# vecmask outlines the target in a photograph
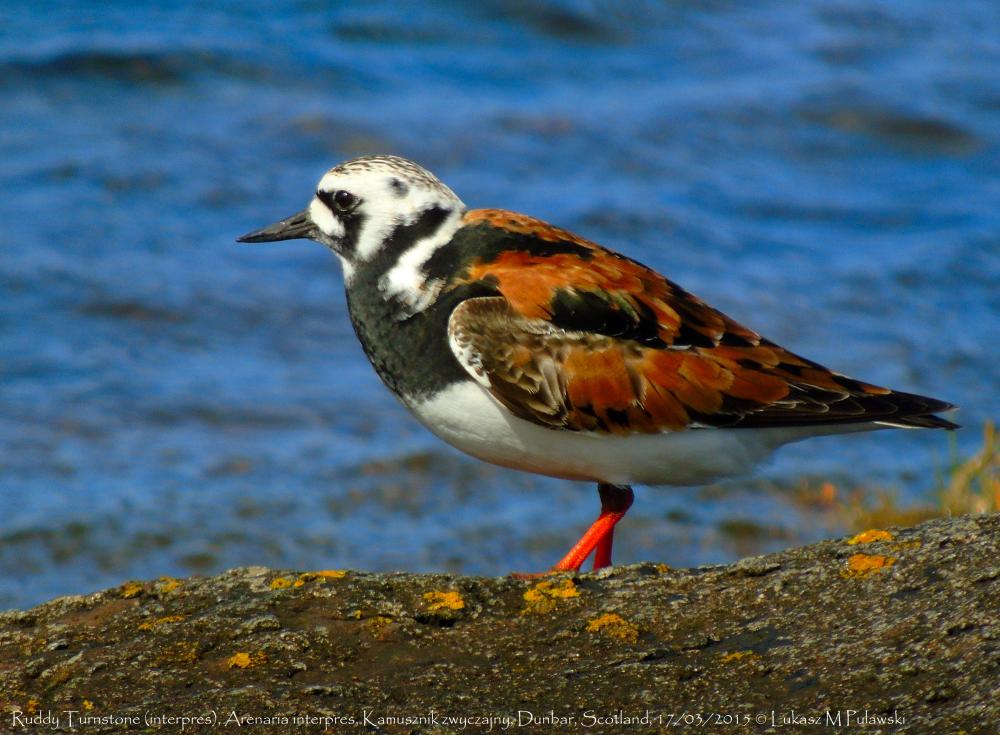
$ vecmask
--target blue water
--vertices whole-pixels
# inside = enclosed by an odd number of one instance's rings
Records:
[[[459,456],[424,432],[380,385],[355,342],[345,312],[339,268],[327,250],[309,243],[238,247],[235,236],[301,209],[325,168],[360,153],[395,153],[414,158],[438,174],[472,206],[505,206],[548,219],[641,259],[747,324],[802,354],[863,379],[954,401],[962,406],[958,450],[973,451],[983,421],[1000,416],[1000,288],[1000,5],[987,2],[637,2],[289,2],[157,3],[132,1],[0,4],[0,446],[0,607],[25,606],[56,595],[94,590],[129,578],[207,573],[237,565],[457,571],[488,574],[545,568],[597,512],[593,488],[496,469]],[[616,559],[681,565],[720,561],[840,532],[768,488],[808,476],[896,488],[906,502],[921,500],[950,456],[944,432],[887,432],[789,447],[758,478],[699,490],[643,489],[616,545]],[[718,529],[734,519],[758,523],[762,537],[745,546]]]

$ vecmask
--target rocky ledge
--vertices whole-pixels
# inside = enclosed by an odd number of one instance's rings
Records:
[[[259,732],[685,732],[997,733],[1000,724],[1000,515],[935,520],[913,528],[874,531],[723,566],[679,570],[648,564],[528,580],[342,571],[291,572],[257,568],[236,569],[214,577],[133,582],[93,595],[61,598],[29,610],[0,613],[0,732],[201,732],[251,728]]]

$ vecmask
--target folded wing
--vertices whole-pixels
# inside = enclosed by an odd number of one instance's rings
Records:
[[[897,426],[955,428],[954,424],[933,414],[953,407],[935,399],[886,389],[841,375],[787,351],[727,317],[645,266],[539,221],[513,214],[502,226],[491,223],[506,213],[488,209],[488,223],[521,239],[518,249],[500,249],[490,258],[471,263],[462,280],[489,284],[496,295],[467,299],[456,307],[449,320],[449,337],[458,361],[507,408],[523,419],[552,428],[620,434],[677,431],[695,427],[754,427],[876,422]],[[537,238],[539,248],[524,245],[525,236]],[[573,247],[552,247],[561,241]]]

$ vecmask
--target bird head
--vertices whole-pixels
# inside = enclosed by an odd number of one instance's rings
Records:
[[[314,195],[305,209],[272,225],[249,233],[237,239],[241,242],[256,243],[295,239],[311,239],[328,247],[341,258],[347,281],[363,265],[379,260],[397,258],[400,250],[420,239],[432,236],[450,223],[455,223],[465,211],[465,205],[450,189],[424,168],[408,160],[393,156],[368,156],[344,162],[329,170],[319,181]]]

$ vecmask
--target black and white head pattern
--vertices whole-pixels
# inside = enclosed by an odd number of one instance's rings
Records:
[[[431,173],[411,161],[393,156],[372,156],[347,161],[331,169],[322,177],[307,211],[318,231],[319,239],[340,257],[348,285],[364,265],[377,263],[380,268],[377,284],[390,297],[396,297],[414,310],[419,310],[428,297],[421,267],[436,249],[450,240],[465,210],[465,206],[457,196]]]

